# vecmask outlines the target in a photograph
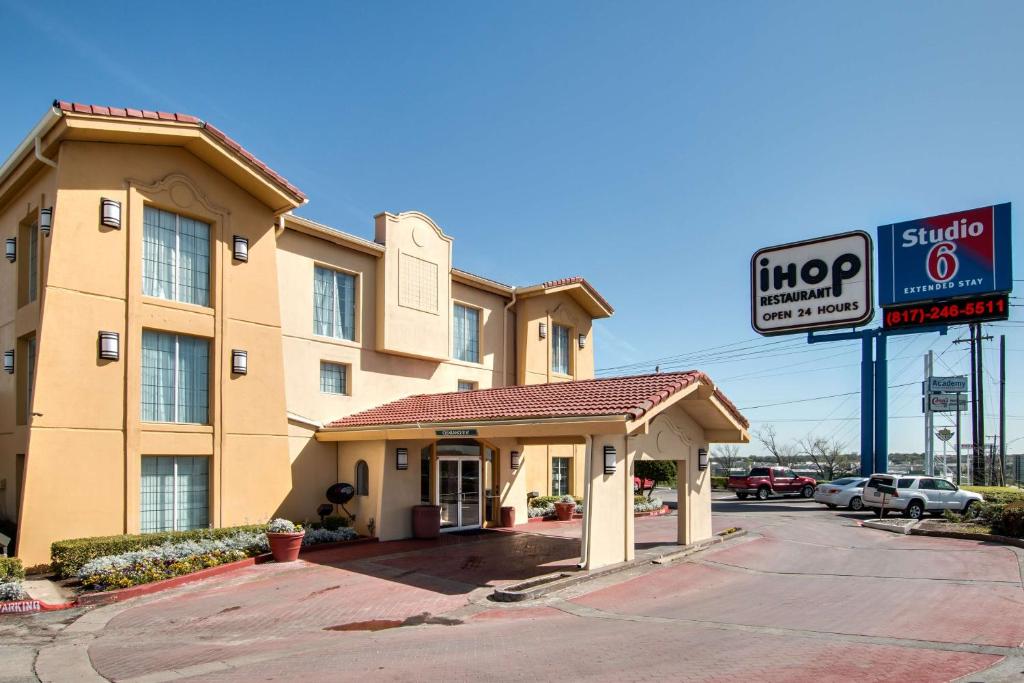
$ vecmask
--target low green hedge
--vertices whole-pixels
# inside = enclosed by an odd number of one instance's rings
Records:
[[[547,507],[561,501],[562,496],[541,496],[530,499],[529,505],[530,507],[541,508]],[[581,497],[573,496],[577,504],[581,504],[583,500]]]
[[[16,580],[19,581],[25,579],[25,572],[21,559],[10,557],[0,557],[0,582]]]
[[[1015,502],[1024,502],[1024,489],[1013,487],[975,486],[963,486],[962,488],[966,490],[982,494],[986,503],[1005,504]]]
[[[1024,538],[1024,501],[1018,501],[1005,504],[1000,515],[994,520],[993,529],[996,533],[1008,536],[1020,538]]]
[[[61,578],[73,577],[85,563],[95,558],[123,553],[158,546],[168,542],[220,538],[244,531],[263,532],[266,525],[246,525],[241,526],[154,533],[146,534],[83,538],[58,541],[51,544],[51,569]]]
[[[712,476],[711,479],[711,485],[713,489],[725,489],[727,485],[728,481],[728,477]]]

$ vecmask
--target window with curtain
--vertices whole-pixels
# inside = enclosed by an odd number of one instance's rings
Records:
[[[339,394],[346,394],[348,390],[347,383],[347,367],[342,364],[327,362],[321,362],[320,367],[320,390],[322,393]]]
[[[145,330],[142,336],[142,420],[148,422],[160,422],[204,424],[209,423],[208,406],[209,382],[209,342],[204,339]]]
[[[571,331],[569,327],[558,325],[553,325],[552,338],[552,371],[556,373],[565,374],[570,374],[570,345]]]
[[[31,421],[34,384],[34,378],[36,367],[36,339],[34,336],[26,340],[25,348],[26,352],[26,383],[25,392],[26,402],[24,411],[25,417],[25,424]]]
[[[150,296],[209,307],[210,269],[210,226],[206,223],[152,207],[147,205],[144,209],[143,244],[143,294]]]
[[[480,363],[480,345],[479,341],[480,323],[480,310],[459,304],[455,304],[453,310],[453,356],[458,360],[476,363]]]
[[[356,472],[355,495],[365,496],[370,494],[368,492],[369,486],[369,473],[368,464],[363,460],[359,460],[356,465]]]
[[[551,496],[560,496],[569,494],[569,478],[570,458],[556,457],[551,459],[551,471],[552,475],[551,484]]]
[[[322,267],[316,266],[314,270],[314,334],[354,341],[355,337],[356,289],[356,276]]]
[[[209,527],[209,459],[204,456],[142,456],[140,531],[146,533],[204,528]]]

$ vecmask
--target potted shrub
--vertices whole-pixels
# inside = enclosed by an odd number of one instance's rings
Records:
[[[266,534],[273,558],[277,562],[289,562],[297,560],[305,532],[302,527],[282,518],[278,518],[273,520],[268,524]]]
[[[573,512],[575,511],[576,503],[575,499],[570,495],[564,495],[559,501],[554,503],[557,519],[560,521],[568,521],[572,519]]]

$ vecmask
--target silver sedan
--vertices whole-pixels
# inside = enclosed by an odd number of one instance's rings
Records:
[[[824,504],[830,509],[841,507],[856,511],[861,511],[864,507],[862,497],[863,489],[868,479],[856,477],[848,477],[817,485],[813,497],[815,501]]]

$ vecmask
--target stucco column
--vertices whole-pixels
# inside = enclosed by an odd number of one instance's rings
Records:
[[[692,535],[690,530],[691,506],[690,481],[687,460],[677,460],[677,501],[678,523],[677,544],[686,545],[692,542]]]

